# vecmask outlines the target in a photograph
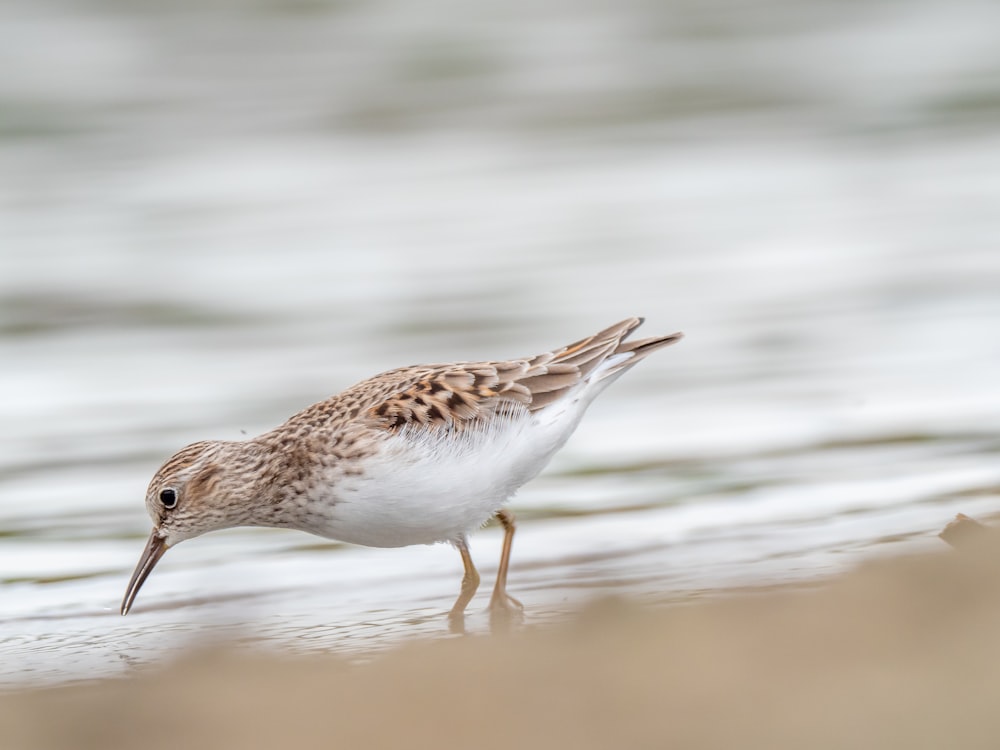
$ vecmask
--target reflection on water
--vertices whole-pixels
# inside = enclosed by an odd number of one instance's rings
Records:
[[[871,555],[939,544],[933,536],[956,511],[986,516],[1000,509],[1000,251],[1000,144],[988,71],[1000,69],[993,6],[846,9],[816,0],[762,11],[678,2],[595,4],[571,18],[530,4],[476,19],[434,5],[317,3],[291,11],[264,5],[233,19],[218,9],[97,4],[86,17],[76,8],[14,3],[0,32],[0,114],[0,449],[0,681],[62,681],[118,673],[208,635],[247,637],[284,649],[366,652],[417,634],[441,635],[461,577],[459,556],[445,546],[371,551],[275,530],[234,530],[185,543],[165,557],[126,620],[116,610],[149,528],[142,500],[146,482],[164,458],[194,439],[234,439],[270,428],[306,404],[383,369],[416,362],[519,356],[549,349],[631,314],[645,314],[648,335],[684,329],[686,341],[649,359],[606,392],[546,474],[523,489],[512,505],[520,518],[509,585],[538,623],[599,594],[618,593],[660,602],[739,584],[815,578]],[[486,581],[499,556],[500,533],[491,527],[473,539],[473,552]],[[470,611],[470,628],[485,629],[486,585]]]

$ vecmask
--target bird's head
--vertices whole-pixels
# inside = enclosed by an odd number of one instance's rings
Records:
[[[238,444],[206,441],[189,445],[170,458],[155,474],[148,487],[145,500],[153,528],[142,555],[129,583],[121,608],[121,614],[127,614],[140,588],[158,561],[169,548],[185,540],[215,530],[244,524],[247,505],[240,477],[232,469],[229,455]]]

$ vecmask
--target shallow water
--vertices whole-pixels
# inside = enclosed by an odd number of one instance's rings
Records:
[[[529,355],[572,341],[629,314],[646,315],[645,334],[685,330],[686,341],[648,359],[601,396],[563,452],[511,504],[520,521],[509,584],[537,623],[605,593],[668,601],[740,585],[814,579],[875,555],[938,547],[935,535],[957,511],[984,516],[1000,511],[1000,141],[989,91],[969,91],[972,72],[1000,68],[1000,52],[982,36],[999,21],[994,6],[970,4],[965,16],[915,4],[903,18],[874,11],[847,17],[819,2],[804,16],[779,6],[777,31],[735,11],[678,5],[668,19],[642,4],[596,5],[573,21],[535,9],[496,25],[439,10],[431,26],[388,3],[316,7],[300,15],[263,7],[233,20],[219,11],[94,6],[86,17],[75,9],[16,3],[9,12],[0,102],[8,118],[0,137],[0,390],[0,683],[57,682],[111,675],[176,652],[192,639],[241,636],[274,648],[364,653],[418,634],[441,635],[462,574],[459,557],[446,545],[375,551],[276,530],[232,530],[187,542],[165,556],[126,619],[116,612],[150,526],[141,498],[161,460],[191,441],[260,433],[297,410],[370,374],[407,363]],[[470,609],[469,629],[481,633],[501,535],[491,526],[472,540],[485,585]],[[933,37],[941,55],[885,58]]]

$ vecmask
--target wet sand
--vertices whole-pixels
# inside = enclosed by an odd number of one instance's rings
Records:
[[[0,695],[0,717],[5,747],[22,749],[142,747],[148,750],[194,746],[257,748],[402,747],[472,747],[887,748],[995,747],[1000,731],[1000,547],[990,535],[969,548],[875,563],[808,589],[783,588],[655,609],[614,601],[596,602],[569,621],[505,635],[417,641],[357,664],[329,654],[294,658],[260,653],[247,643],[205,647],[168,666],[142,669],[122,679]]]

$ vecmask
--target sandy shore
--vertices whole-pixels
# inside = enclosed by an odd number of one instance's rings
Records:
[[[96,684],[0,695],[0,723],[3,748],[173,748],[189,747],[292,748],[448,747],[695,748],[996,748],[1000,740],[1000,555],[991,540],[965,549],[871,565],[807,591],[789,589],[649,611],[614,602],[598,603],[569,623],[498,637],[477,636],[413,643],[357,665],[332,656],[282,658],[224,648],[207,649],[171,665]]]

